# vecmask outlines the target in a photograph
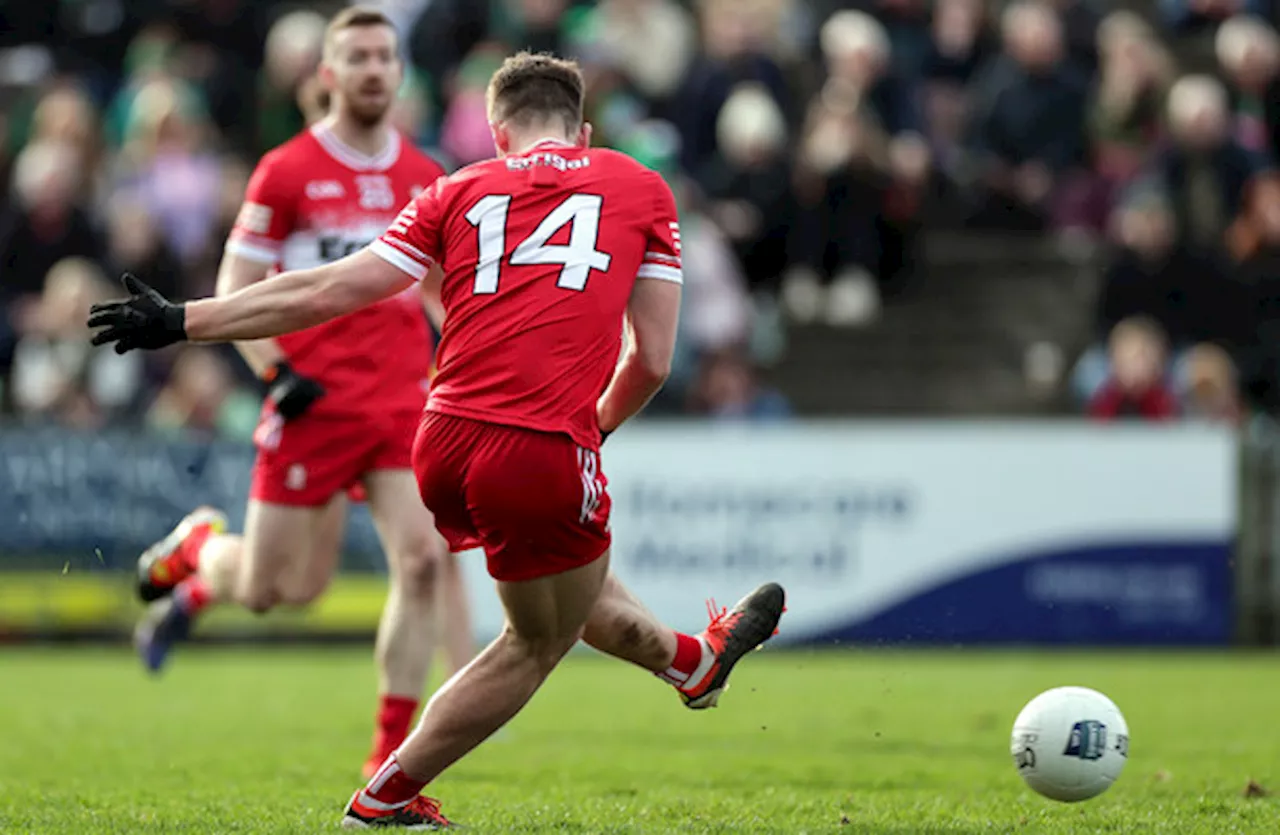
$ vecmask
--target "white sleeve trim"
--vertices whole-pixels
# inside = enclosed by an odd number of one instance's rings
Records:
[[[645,260],[663,263],[678,267],[681,262],[680,256],[676,255],[672,255],[655,251],[647,251],[645,254]]]
[[[637,278],[657,279],[679,284],[683,284],[682,270],[678,268],[650,263],[644,263],[639,269],[637,273]]]
[[[250,243],[242,239],[229,238],[224,247],[225,252],[257,262],[272,265],[276,263],[279,258],[279,252],[271,249]]]
[[[429,271],[429,266],[422,264],[382,239],[378,239],[371,243],[368,248],[370,252],[388,262],[418,281],[423,280]]]

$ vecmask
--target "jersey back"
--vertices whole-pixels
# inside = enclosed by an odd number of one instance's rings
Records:
[[[384,153],[370,158],[344,145],[323,126],[315,126],[264,156],[251,178],[242,209],[226,247],[228,252],[286,271],[319,266],[359,250],[378,237],[406,203],[444,174],[439,165],[396,134]],[[327,393],[314,406],[315,413],[363,413],[372,408],[386,411],[419,409],[424,404],[431,362],[431,336],[418,292],[411,291],[318,326],[280,337],[277,341],[297,372],[321,382]]]
[[[673,194],[661,177],[624,154],[604,149],[583,149],[548,140],[521,155],[478,163],[440,180],[409,204],[371,251],[421,279],[432,262],[440,262],[445,272],[441,295],[446,314],[428,409],[487,422],[569,434],[582,448],[596,449],[600,440],[595,407],[616,366],[622,342],[623,317],[636,279],[681,281],[679,230]]]

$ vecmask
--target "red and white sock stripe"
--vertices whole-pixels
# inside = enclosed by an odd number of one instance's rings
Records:
[[[417,783],[405,775],[393,753],[370,780],[359,796],[358,801],[361,805],[375,811],[392,811],[408,805],[422,788],[415,789],[408,798],[401,800],[397,795],[403,795],[408,787],[400,784],[409,783]]]
[[[658,677],[680,689],[685,689],[696,685],[707,675],[715,661],[715,654],[703,637],[698,636],[698,641],[702,649],[700,660],[697,667],[690,673],[685,673],[673,666],[657,674]]]

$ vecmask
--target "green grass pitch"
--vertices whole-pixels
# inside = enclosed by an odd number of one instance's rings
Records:
[[[1249,780],[1280,790],[1280,665],[1268,655],[1011,652],[771,652],[746,659],[717,711],[686,711],[665,685],[632,668],[588,654],[574,655],[511,726],[432,787],[449,813],[475,833],[819,833],[1176,833],[1182,835],[1280,832],[1280,800],[1241,797]],[[372,709],[372,664],[366,651],[354,649],[193,650],[179,657],[163,679],[149,680],[123,649],[0,650],[0,833],[309,833],[334,831],[344,802],[358,785]],[[1037,797],[1022,785],[1007,754],[1010,724],[1022,704],[1043,689],[1060,684],[1092,685],[1116,699],[1131,725],[1131,760],[1111,792],[1085,804],[1061,805]]]

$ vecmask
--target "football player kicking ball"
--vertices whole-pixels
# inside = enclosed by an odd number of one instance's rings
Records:
[[[455,671],[470,660],[469,620],[460,575],[421,502],[411,468],[412,441],[423,405],[431,357],[431,337],[419,293],[388,297],[360,310],[276,340],[241,341],[237,348],[270,388],[255,440],[258,448],[243,536],[227,534],[224,514],[211,508],[197,509],[139,560],[139,595],[155,602],[135,635],[146,666],[157,671],[202,609],[215,602],[235,603],[261,613],[279,604],[306,604],[320,596],[339,560],[348,491],[358,488],[365,494],[388,559],[390,587],[376,642],[381,694],[373,749],[365,768],[370,775],[403,740],[411,726],[432,660],[436,620],[443,621]],[[220,296],[263,281],[277,263],[285,270],[319,266],[358,250],[382,233],[405,203],[444,173],[389,125],[388,115],[401,80],[395,32],[380,12],[349,8],[330,22],[319,76],[331,95],[331,116],[264,157],[252,178],[218,274]]]
[[[438,287],[446,313],[436,377],[414,446],[414,467],[423,499],[449,543],[480,540],[508,620],[501,636],[430,698],[416,729],[349,803],[342,821],[347,828],[392,827],[431,829],[450,826],[438,802],[421,795],[422,788],[516,715],[577,640],[647,668],[674,685],[690,708],[714,706],[737,660],[773,635],[784,608],[783,589],[771,583],[758,588],[696,636],[678,634],[660,624],[609,574],[610,500],[599,456],[600,441],[643,407],[663,384],[673,352],[683,276],[674,197],[660,177],[619,152],[588,148],[590,127],[582,122],[583,82],[576,64],[526,52],[507,60],[489,83],[489,115],[499,158],[471,166],[432,185],[405,208],[384,235],[366,249],[330,265],[293,272],[227,296],[175,306],[131,276],[124,280],[133,297],[93,308],[94,344],[116,343],[116,351],[157,347],[184,339],[204,342],[262,338],[308,327],[402,292],[418,280]],[[619,365],[623,321],[630,338]],[[440,283],[429,269],[438,262],[445,272]]]

